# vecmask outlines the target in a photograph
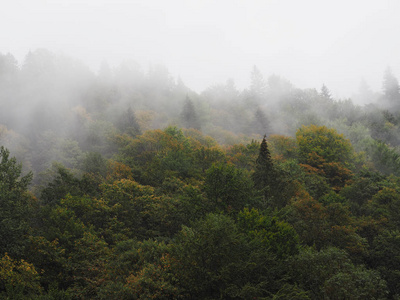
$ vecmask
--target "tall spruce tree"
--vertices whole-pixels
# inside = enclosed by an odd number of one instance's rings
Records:
[[[399,106],[400,98],[400,87],[399,83],[397,79],[393,74],[390,68],[387,68],[384,75],[383,86],[383,91],[386,99],[389,103],[390,105]]]
[[[255,66],[254,66],[252,71],[251,74],[250,97],[251,101],[255,104],[261,103],[265,99],[267,91],[267,84],[263,77],[263,76],[259,69]]]
[[[185,101],[181,115],[183,124],[185,128],[191,128],[199,130],[201,130],[200,122],[199,122],[197,114],[193,103],[191,99],[187,96]]]
[[[261,142],[259,155],[256,161],[255,170],[253,174],[253,179],[255,188],[262,192],[266,199],[271,196],[271,191],[275,180],[276,174],[273,163],[268,147],[266,139],[266,134]]]
[[[127,107],[129,108],[122,114],[117,122],[117,126],[121,131],[122,132],[130,135],[134,137],[141,134],[141,131],[139,123],[137,122],[135,114],[131,107]]]
[[[332,100],[332,96],[330,91],[324,83],[321,88],[321,90],[320,95],[326,99],[328,100]]]
[[[287,204],[289,199],[294,195],[295,187],[292,183],[291,177],[283,170],[275,166],[271,158],[266,139],[266,135],[265,134],[260,147],[259,157],[256,159],[255,170],[252,176],[254,186],[258,191],[263,200],[262,206],[266,205],[273,208],[281,209]]]
[[[13,256],[20,256],[28,241],[27,236],[29,229],[29,220],[32,206],[31,205],[32,199],[27,192],[28,186],[32,178],[32,172],[24,176],[21,176],[22,169],[22,165],[17,163],[17,161],[13,156],[11,159],[9,150],[1,146],[0,149],[0,237],[0,254],[8,253]]]
[[[254,115],[254,118],[252,132],[254,132],[258,134],[262,134],[264,133],[267,135],[271,134],[270,133],[270,124],[268,119],[264,112],[258,107]]]

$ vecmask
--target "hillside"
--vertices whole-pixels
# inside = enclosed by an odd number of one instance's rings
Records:
[[[267,79],[254,67],[249,88],[239,91],[232,80],[210,87],[199,94],[172,77],[164,66],[153,66],[146,71],[131,61],[113,69],[104,64],[97,75],[79,61],[40,49],[29,53],[21,65],[9,54],[0,56],[0,280],[0,297],[10,299],[397,299],[400,295],[400,151],[400,93],[397,79],[388,70],[383,80],[383,93],[362,90],[357,96],[370,105],[355,105],[351,99],[334,99],[325,85],[320,89],[299,89],[283,78],[273,75]]]

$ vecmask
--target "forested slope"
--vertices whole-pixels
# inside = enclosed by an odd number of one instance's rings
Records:
[[[7,299],[397,299],[400,295],[400,181],[399,86],[393,75],[386,72],[384,94],[363,91],[360,95],[370,105],[356,106],[351,99],[334,100],[325,86],[320,90],[300,90],[276,75],[266,80],[254,67],[250,88],[239,92],[230,79],[225,85],[216,85],[199,94],[192,91],[179,80],[175,81],[164,67],[154,65],[147,73],[131,62],[111,70],[105,64],[97,75],[78,62],[40,49],[28,54],[21,68],[10,54],[0,56],[0,141],[2,146],[0,156],[0,296]]]

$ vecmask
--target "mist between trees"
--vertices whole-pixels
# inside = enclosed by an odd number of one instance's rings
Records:
[[[251,84],[246,90],[238,91],[230,78],[225,84],[215,84],[199,94],[186,87],[182,80],[172,78],[165,66],[155,65],[144,71],[136,62],[124,62],[112,69],[106,63],[102,64],[98,73],[94,73],[82,63],[69,57],[54,54],[43,48],[27,54],[20,66],[11,54],[1,55],[0,64],[1,141],[27,168],[39,173],[48,168],[55,159],[73,169],[86,151],[94,151],[109,157],[113,147],[106,141],[109,135],[124,133],[134,136],[149,129],[164,128],[170,125],[181,127],[199,129],[220,143],[231,145],[238,142],[260,139],[263,135],[279,134],[292,136],[301,125],[317,124],[334,128],[347,136],[358,151],[365,150],[366,144],[374,140],[384,142],[392,147],[397,147],[400,141],[397,132],[399,100],[399,83],[388,68],[384,74],[382,92],[372,92],[363,81],[356,100],[367,104],[363,106],[357,105],[350,99],[333,99],[325,84],[319,89],[298,89],[287,80],[273,74],[266,80],[255,66],[250,74]]]
[[[394,299],[400,295],[399,279],[400,203],[400,99],[399,82],[389,68],[382,72],[382,91],[372,92],[364,82],[355,98],[359,106],[351,99],[334,99],[326,85],[313,89],[299,89],[280,76],[272,75],[267,78],[254,66],[249,75],[251,84],[247,89],[238,90],[232,80],[212,86],[200,93],[194,92],[179,79],[172,78],[164,66],[154,65],[145,70],[133,62],[124,62],[112,69],[105,62],[96,74],[78,60],[40,49],[29,53],[20,65],[11,54],[0,55],[0,205],[0,295],[8,299],[183,299]]]

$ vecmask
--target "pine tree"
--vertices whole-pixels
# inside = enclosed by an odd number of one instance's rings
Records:
[[[17,163],[16,159],[10,156],[10,151],[2,146],[0,148],[0,237],[0,253],[3,254],[7,252],[14,257],[22,254],[23,249],[28,241],[27,236],[29,229],[29,219],[32,206],[31,205],[32,198],[26,193],[28,186],[32,179],[32,172],[21,177],[22,165]]]
[[[272,187],[276,176],[273,163],[268,147],[265,134],[260,146],[260,150],[259,155],[256,161],[255,171],[253,174],[253,178],[254,184],[256,189],[263,192],[264,197],[267,198],[270,196]]]
[[[256,161],[255,170],[252,176],[254,186],[259,193],[263,200],[262,206],[267,205],[270,207],[281,209],[287,204],[289,199],[294,196],[295,187],[292,183],[291,177],[284,171],[276,167],[273,162],[271,156],[266,139],[265,134],[260,147],[259,155]]]
[[[137,121],[134,113],[131,107],[129,107],[122,115],[120,118],[117,123],[117,127],[123,132],[128,134],[134,137],[141,134],[141,131],[140,126]]]
[[[385,97],[388,102],[393,105],[394,104],[398,105],[398,103],[400,100],[400,88],[399,83],[397,79],[393,74],[390,68],[387,68],[384,75],[383,85],[383,89]]]
[[[254,120],[252,132],[254,132],[258,134],[262,134],[265,133],[266,135],[270,134],[270,124],[268,119],[263,111],[259,108],[257,108],[257,109],[254,116]]]
[[[321,96],[329,100],[332,100],[331,94],[329,89],[327,88],[325,84],[323,84],[321,88]]]
[[[181,115],[182,118],[183,126],[187,128],[191,128],[199,130],[201,129],[200,123],[193,103],[189,97],[187,96],[185,101]]]
[[[252,71],[251,74],[251,78],[250,93],[253,98],[258,102],[264,98],[265,98],[267,89],[267,85],[264,79],[262,74],[256,66],[254,66]]]

